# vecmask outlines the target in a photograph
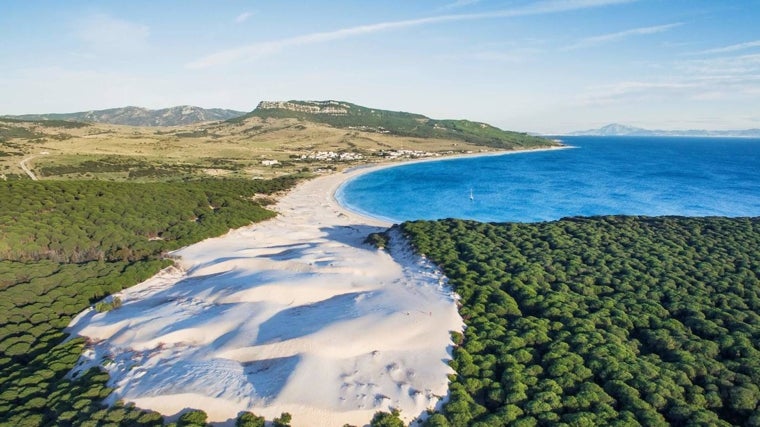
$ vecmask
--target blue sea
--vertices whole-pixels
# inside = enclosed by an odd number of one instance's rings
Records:
[[[394,222],[419,219],[460,218],[491,222],[532,222],[554,220],[565,217],[622,214],[630,215],[737,216],[760,216],[760,139],[660,137],[561,137],[563,143],[575,148],[560,150],[442,160],[397,166],[362,175],[344,184],[337,192],[338,201],[348,209]]]

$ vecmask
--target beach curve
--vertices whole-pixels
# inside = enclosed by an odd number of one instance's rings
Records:
[[[346,171],[346,177],[332,190],[333,198],[340,208],[358,217],[366,220],[380,223],[390,225],[398,221],[392,218],[387,218],[364,211],[346,201],[343,196],[343,190],[354,178],[377,171],[390,168],[409,166],[414,164],[441,161],[450,161],[462,159],[471,159],[481,157],[489,157],[531,153],[578,148],[574,146],[566,145],[560,140],[552,140],[562,145],[547,147],[527,149],[520,149],[505,151],[491,151],[476,153],[461,154],[420,158],[398,162],[363,165]]]

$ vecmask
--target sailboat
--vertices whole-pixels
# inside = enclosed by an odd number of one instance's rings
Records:
[[[470,191],[470,195],[469,197],[471,201],[474,201],[473,189],[471,187]]]

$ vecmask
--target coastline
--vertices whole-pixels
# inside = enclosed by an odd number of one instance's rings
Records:
[[[567,145],[531,149],[527,149],[461,154],[437,157],[431,157],[394,162],[364,165],[353,167],[332,175],[343,175],[342,181],[331,189],[331,195],[333,200],[337,207],[345,211],[346,214],[350,214],[369,222],[375,223],[385,227],[389,227],[395,223],[392,219],[374,216],[368,213],[357,210],[348,205],[341,202],[339,195],[343,187],[352,180],[360,176],[381,170],[421,163],[440,161],[448,161],[473,158],[502,156],[520,154],[527,154],[537,152],[543,152],[577,148],[578,147]],[[559,140],[553,140],[556,142],[562,142]]]
[[[399,408],[406,423],[441,404],[441,397],[447,395],[451,340],[449,331],[462,331],[463,323],[456,306],[457,296],[450,291],[440,270],[415,254],[401,236],[393,236],[389,253],[364,244],[367,234],[386,229],[391,223],[347,209],[334,196],[341,186],[358,175],[411,163],[471,157],[517,154],[538,150],[523,150],[471,154],[382,164],[321,176],[301,183],[281,198],[275,206],[278,216],[177,250],[179,269],[173,269],[117,294],[124,304],[119,309],[104,313],[87,310],[73,320],[68,330],[93,342],[80,360],[80,370],[99,365],[109,371],[114,392],[107,400],[133,402],[139,407],[155,410],[173,419],[189,407],[207,411],[210,421],[231,426],[239,411],[250,410],[271,420],[285,410],[293,414],[293,426],[365,425],[376,411]]]

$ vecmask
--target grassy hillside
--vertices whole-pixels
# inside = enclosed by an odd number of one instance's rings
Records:
[[[85,127],[91,124],[69,120],[43,119],[26,119],[6,118],[0,117],[0,128],[7,129],[21,129],[23,124],[28,124],[50,128],[67,128],[72,129]]]
[[[274,109],[259,109],[248,115],[231,121],[168,127],[140,127],[103,124],[86,124],[59,120],[27,121],[0,118],[0,179],[29,179],[21,166],[21,160],[41,179],[93,179],[123,181],[146,181],[196,179],[201,177],[268,178],[300,172],[322,172],[342,169],[366,163],[413,158],[555,145],[552,141],[517,133],[503,131],[485,124],[466,121],[435,121],[416,114],[389,112],[340,103],[348,113],[343,117]],[[309,105],[297,104],[296,109]]]
[[[88,124],[84,123],[60,120],[25,120],[4,118],[0,118],[0,147],[7,149],[16,146],[11,142],[18,139],[25,140],[36,140],[36,141],[47,136],[60,139],[66,139],[69,137],[63,131],[69,129],[77,129],[89,126]]]
[[[289,101],[282,103],[261,102],[254,112],[232,121],[238,121],[248,117],[271,118],[291,118],[327,124],[338,128],[363,130],[407,137],[445,139],[461,141],[473,144],[505,149],[524,148],[552,145],[549,140],[521,133],[502,130],[487,124],[463,120],[435,120],[419,114],[373,109],[342,101]]]
[[[458,374],[452,377],[450,402],[427,423],[436,426],[577,426],[760,425],[760,222],[760,218],[688,218],[601,217],[532,224],[489,224],[452,220],[406,223],[401,226],[418,250],[441,266],[461,299],[460,312],[466,323],[465,333],[454,337],[458,343],[451,364]]]

